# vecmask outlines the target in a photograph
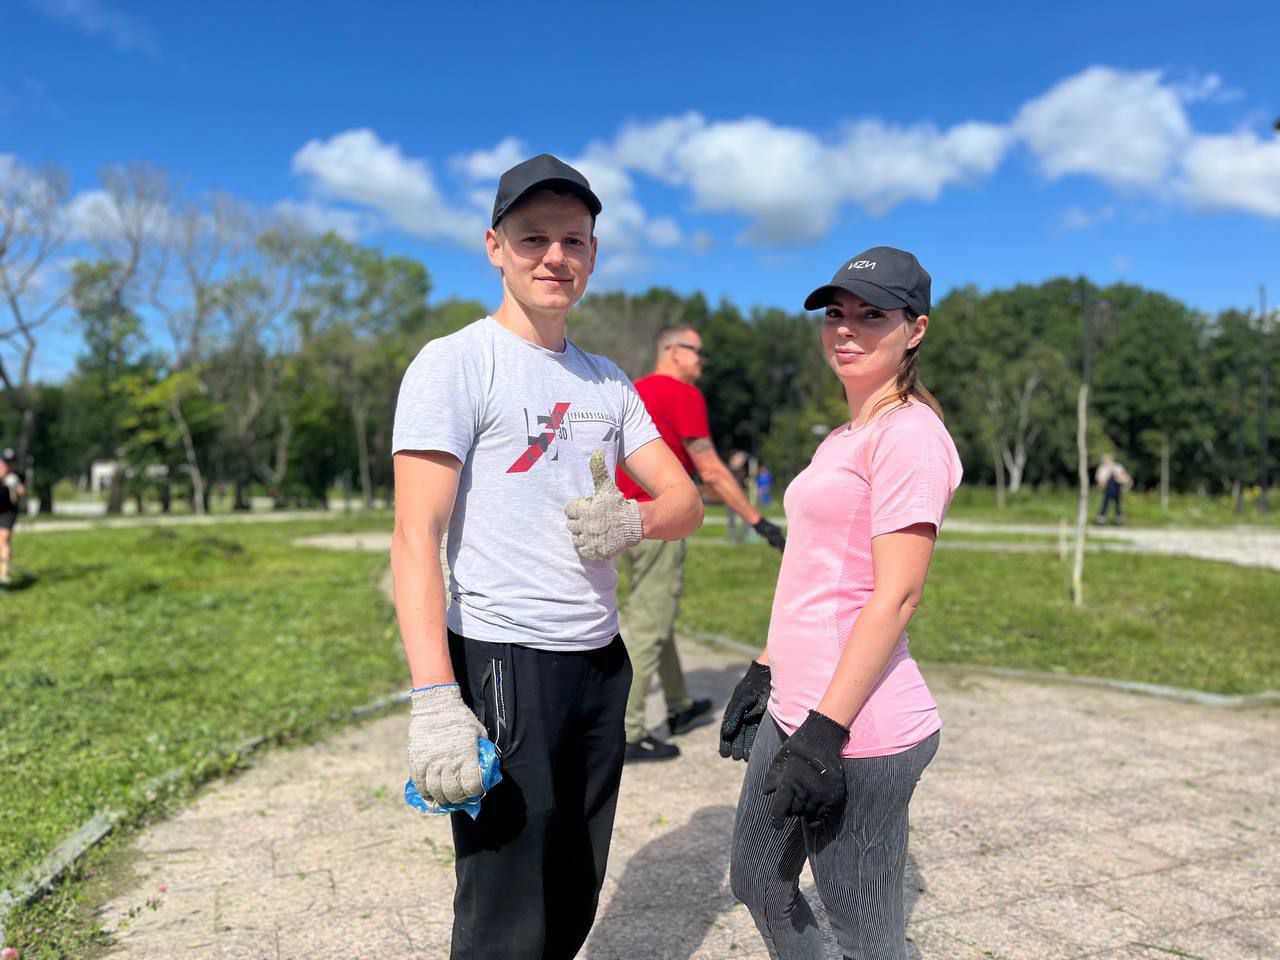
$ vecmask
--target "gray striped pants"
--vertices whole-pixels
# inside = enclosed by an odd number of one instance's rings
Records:
[[[885,757],[846,759],[842,762],[849,798],[838,825],[817,829],[790,817],[778,829],[769,816],[770,797],[761,793],[766,775],[783,739],[773,720],[766,714],[753,747],[737,811],[731,863],[731,884],[734,895],[748,907],[774,960],[824,960],[823,942],[809,903],[800,891],[798,879],[807,857],[818,892],[842,952],[854,960],[906,960],[903,880],[908,838],[908,804],[919,777],[938,749],[939,733],[903,752]]]

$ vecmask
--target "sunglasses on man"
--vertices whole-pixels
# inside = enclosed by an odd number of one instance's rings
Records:
[[[693,351],[699,358],[705,358],[706,356],[703,348],[692,344],[681,342],[677,342],[672,344],[668,345],[667,349],[672,349],[677,347],[681,347]]]

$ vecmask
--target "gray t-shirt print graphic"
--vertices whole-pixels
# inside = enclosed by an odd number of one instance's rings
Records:
[[[449,529],[450,628],[472,639],[567,651],[594,649],[606,645],[617,631],[616,572],[613,563],[584,561],[573,547],[562,509],[568,500],[594,492],[588,461],[594,449],[603,449],[609,469],[659,436],[631,382],[613,362],[581,350],[569,341],[561,354],[525,341],[487,317],[456,333],[428,343],[410,365],[401,384],[393,434],[393,450],[438,450],[454,455],[464,464]]]

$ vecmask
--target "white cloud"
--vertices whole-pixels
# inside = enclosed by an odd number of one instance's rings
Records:
[[[1001,126],[969,122],[942,132],[930,125],[892,126],[874,119],[851,125],[834,141],[825,142],[814,133],[756,118],[708,123],[695,112],[645,125],[629,124],[610,147],[601,149],[616,163],[690,190],[694,206],[704,211],[741,214],[750,220],[743,238],[768,245],[811,240],[826,234],[845,203],[854,202],[877,215],[908,199],[934,200],[945,186],[991,174],[1007,149],[1008,134]]]
[[[22,196],[32,202],[56,202],[56,196],[48,191],[57,189],[58,176],[55,171],[53,181],[47,178],[44,171],[37,170],[24,165],[15,154],[0,154],[0,191]],[[5,201],[0,196],[0,203]]]
[[[1203,76],[1193,75],[1187,80],[1176,84],[1175,89],[1181,99],[1188,104],[1200,102],[1227,103],[1243,99],[1244,95],[1241,90],[1227,87],[1219,75],[1212,73]]]
[[[1178,184],[1179,192],[1191,202],[1206,207],[1231,209],[1280,218],[1280,140],[1263,140],[1249,130],[1234,134],[1194,137],[1183,159]]]
[[[691,111],[681,116],[666,118],[647,124],[628,123],[621,131],[610,148],[615,161],[621,165],[644,173],[669,183],[681,182],[682,178],[677,166],[675,154],[679,147],[706,127],[706,121],[699,113]]]
[[[355,240],[376,228],[376,219],[372,214],[331,206],[310,199],[302,201],[284,200],[274,204],[273,210],[276,215],[307,232],[319,235],[332,232],[349,241]]]
[[[680,245],[683,240],[683,233],[674,219],[669,217],[659,217],[649,223],[647,231],[647,240],[656,247],[675,247]]]
[[[119,226],[119,217],[115,206],[107,191],[98,189],[79,192],[67,203],[66,212],[71,236],[76,239],[93,242],[107,239],[115,235]]]
[[[1220,102],[1231,95],[1217,74],[1193,75],[1176,83],[1157,70],[1131,71],[1092,65],[1024,103],[1008,124],[971,120],[943,128],[929,123],[903,124],[872,117],[856,118],[827,133],[755,117],[713,120],[695,111],[625,124],[612,137],[591,142],[571,162],[587,176],[605,208],[596,228],[601,241],[601,271],[611,276],[653,266],[663,250],[699,254],[712,248],[707,229],[692,230],[682,215],[649,211],[650,188],[659,188],[688,211],[739,216],[745,223],[739,239],[769,247],[809,242],[826,236],[851,206],[877,217],[906,202],[934,203],[947,189],[992,178],[1013,147],[1023,143],[1048,181],[1074,175],[1172,200],[1280,217],[1280,147],[1249,133],[1200,137],[1191,127],[1188,104]],[[446,196],[425,159],[414,158],[362,128],[306,143],[293,157],[293,170],[308,181],[317,199],[336,199],[376,213],[379,220],[425,238],[475,245],[487,220],[493,180],[528,153],[522,140],[509,135],[490,147],[460,154],[449,160],[459,190]],[[1111,221],[1118,215],[1114,204],[1067,207],[1055,222],[1055,230],[1080,230]],[[341,230],[361,230],[349,209],[312,201],[305,215],[329,219]]]
[[[50,17],[70,24],[88,35],[105,35],[117,49],[123,52],[140,52],[152,57],[159,57],[159,46],[150,30],[131,16],[109,8],[96,0],[31,0],[34,6]]]
[[[472,180],[498,180],[504,172],[528,157],[524,143],[515,137],[507,137],[490,150],[480,150],[454,158],[453,165]]]
[[[615,283],[629,277],[643,274],[654,266],[652,259],[643,253],[633,250],[602,252],[591,281],[599,288],[602,283],[607,290]]]
[[[152,238],[180,228],[181,213],[171,208],[161,197],[153,195],[142,199],[130,195],[123,199],[123,210],[106,189],[91,189],[77,193],[68,201],[63,210],[70,239],[98,245],[106,256],[118,257],[123,255],[121,248],[125,237],[140,233]]]
[[[588,179],[594,193],[601,199],[603,211],[596,223],[595,233],[600,245],[600,259],[596,270],[601,278],[618,277],[641,270],[648,263],[640,254],[648,228],[648,219],[643,207],[634,199],[632,179],[621,169],[602,159],[583,159],[570,162]]]
[[[1178,90],[1162,84],[1160,71],[1127,72],[1095,65],[1057,84],[1048,92],[1024,105],[1013,122],[1014,130],[1036,156],[1044,176],[1054,180],[1069,174],[1092,175],[1114,184],[1154,187],[1162,182],[1192,132]]]
[[[1089,211],[1078,205],[1073,205],[1062,212],[1056,220],[1056,229],[1063,231],[1071,231],[1085,229],[1114,219],[1117,210],[1112,206],[1106,206],[1094,211]]]
[[[828,161],[833,159],[814,135],[802,130],[776,126],[767,120],[752,118],[716,123],[694,133],[673,152],[681,181],[687,184],[699,210],[738,213],[749,218],[745,238],[767,243],[814,239],[828,230],[841,200],[837,178]]]
[[[473,247],[481,242],[486,221],[479,212],[450,206],[442,198],[430,169],[424,161],[405,157],[397,144],[383,143],[372,130],[359,129],[345,131],[326,140],[313,139],[296,152],[292,161],[292,171],[307,178],[313,189],[322,194],[372,208],[398,227],[427,239],[446,240]]]
[[[836,158],[844,175],[843,188],[845,195],[874,214],[880,214],[906,200],[935,200],[946,186],[975,180],[991,175],[1001,162],[1009,142],[1007,131],[1002,127],[983,123],[964,123],[943,132],[930,125],[892,127],[876,121],[867,121],[854,127],[836,150]]]

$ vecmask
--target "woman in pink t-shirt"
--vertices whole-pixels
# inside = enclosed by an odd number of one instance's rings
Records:
[[[750,667],[725,708],[720,754],[750,761],[737,812],[731,870],[732,891],[748,906],[772,954],[785,960],[816,960],[824,956],[821,935],[797,880],[807,858],[837,941],[846,955],[890,960],[906,956],[903,886],[910,796],[938,746],[940,723],[934,701],[909,651],[906,627],[921,598],[935,538],[963,470],[935,400],[917,382],[918,351],[929,325],[930,277],[911,253],[877,246],[844,263],[831,281],[805,299],[806,310],[825,309],[821,341],[828,364],[845,387],[851,421],[831,433],[785,492],[788,538],[776,590],[766,650]]]

